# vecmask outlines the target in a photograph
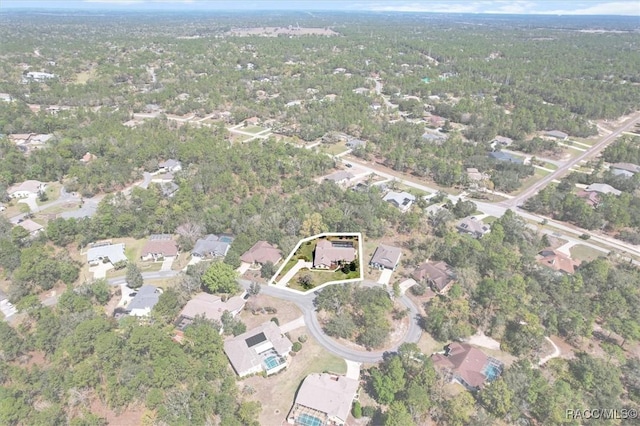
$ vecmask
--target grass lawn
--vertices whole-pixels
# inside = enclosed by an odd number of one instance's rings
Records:
[[[38,213],[45,214],[59,214],[68,211],[77,210],[79,207],[79,202],[69,202],[71,203],[59,204],[42,210]]]
[[[492,216],[488,216],[483,219],[482,218],[482,222],[486,224],[490,224],[497,220],[499,218]]]
[[[349,272],[349,274],[345,274],[339,269],[335,271],[301,269],[290,281],[288,287],[301,291],[313,291],[313,289],[327,282],[334,281],[339,281],[348,279],[359,278],[359,270]],[[298,279],[302,276],[308,274],[312,279],[312,288],[308,289],[303,288],[298,282]]]
[[[542,167],[552,170],[556,170],[557,168],[558,167],[554,164],[549,162],[545,162],[543,166]]]
[[[572,137],[571,139],[577,142],[592,146],[593,145],[598,141],[597,139],[587,138]]]
[[[267,130],[268,129],[258,126],[248,126],[246,127],[240,127],[237,129],[236,130],[245,132],[250,133],[257,134],[263,131]]]
[[[92,69],[85,71],[83,71],[77,74],[75,83],[78,84],[86,84],[88,80],[95,76],[96,72],[96,68],[92,68]]]
[[[307,261],[311,261],[313,258],[313,252],[316,246],[317,240],[313,240],[302,244],[287,263],[280,274],[276,278],[276,282],[284,276],[298,261],[299,257],[304,257]]]
[[[47,196],[47,201],[42,202],[39,198],[40,197],[36,198],[36,203],[39,205],[45,204],[49,202],[57,200],[60,196],[61,185],[59,183],[55,182],[55,183],[48,184],[45,190],[45,192]]]
[[[333,155],[336,155],[344,152],[350,149],[346,146],[346,142],[339,142],[341,143],[331,144],[321,144],[319,147],[321,152],[326,153]]]
[[[571,257],[575,260],[584,261],[590,261],[602,256],[606,256],[605,253],[584,245],[577,245],[570,248]]]
[[[311,373],[321,373],[327,371],[339,374],[346,374],[346,364],[343,359],[329,353],[323,348],[311,337],[305,327],[291,331],[290,337],[293,342],[302,334],[309,336],[307,341],[302,345],[302,350],[292,357],[290,364],[286,369],[279,373],[266,378],[257,375],[243,379],[239,381],[239,389],[252,388],[255,392],[248,398],[261,402],[262,408],[258,422],[263,425],[278,425],[284,422],[295,398],[295,394],[304,378]]]

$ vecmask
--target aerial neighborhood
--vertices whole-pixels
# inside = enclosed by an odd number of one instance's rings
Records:
[[[303,426],[522,425],[585,424],[584,411],[613,410],[618,424],[635,421],[640,404],[640,91],[637,3],[621,0],[609,17],[591,16],[611,4],[586,9],[572,2],[551,13],[537,1],[488,7],[488,2],[361,2],[362,11],[347,10],[341,2],[288,2],[284,11],[266,1],[259,11],[245,0],[226,5],[170,0],[150,2],[49,2],[10,2],[0,8],[2,42],[0,80],[0,425],[299,425]]]

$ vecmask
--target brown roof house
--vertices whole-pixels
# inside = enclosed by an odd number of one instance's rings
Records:
[[[374,268],[381,269],[389,269],[395,271],[399,262],[402,253],[401,249],[396,247],[384,245],[380,244],[376,249],[374,253],[370,262],[370,266]]]
[[[480,350],[465,343],[454,342],[445,347],[444,353],[439,353],[432,355],[433,365],[451,376],[452,381],[457,382],[464,386],[470,390],[477,390],[484,386],[486,381],[492,381],[498,377],[502,371],[503,364],[499,361],[486,355]]]
[[[189,300],[180,313],[176,325],[179,329],[184,330],[188,325],[192,324],[196,317],[201,316],[206,319],[218,322],[219,323],[224,312],[227,311],[234,317],[244,308],[246,301],[243,296],[234,296],[223,301],[220,297],[206,293],[199,293]]]
[[[584,200],[585,200],[586,203],[592,207],[597,207],[600,203],[600,197],[598,193],[596,192],[579,191],[576,195],[580,198]]]
[[[356,397],[359,384],[358,380],[327,373],[315,373],[307,376],[298,390],[294,404],[287,418],[288,424],[310,425],[345,425],[350,412],[353,401]]]
[[[412,278],[418,282],[423,282],[428,284],[435,291],[439,293],[445,293],[449,288],[455,279],[455,274],[449,265],[445,262],[441,261],[437,262],[427,261],[417,267],[412,274]]]
[[[276,264],[282,259],[281,252],[277,248],[265,241],[258,241],[247,251],[240,257],[241,261],[246,263],[263,265],[268,262]]]
[[[580,262],[572,259],[565,254],[551,248],[547,248],[539,252],[537,258],[537,262],[542,265],[550,268],[558,272],[563,272],[569,274],[574,274],[576,266],[579,266]]]
[[[253,329],[224,342],[224,350],[238,376],[242,377],[263,372],[269,375],[280,371],[288,366],[288,355],[292,348],[292,343],[287,337],[283,335],[279,327],[271,320]]]
[[[313,265],[314,268],[325,269],[335,269],[340,266],[353,261],[356,259],[356,249],[351,241],[321,239],[317,242],[314,254]]]
[[[141,255],[141,260],[151,260],[155,261],[169,257],[174,257],[178,255],[178,246],[172,235],[168,234],[152,234],[142,250]]]

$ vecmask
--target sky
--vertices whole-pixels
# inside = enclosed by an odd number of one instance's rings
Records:
[[[180,10],[184,11],[217,10],[279,10],[342,11],[420,12],[447,13],[532,14],[563,15],[615,15],[640,16],[640,0],[574,0],[570,1],[546,0],[334,0],[240,0],[233,1],[225,0],[0,0],[0,11],[18,8],[42,9],[81,10]]]

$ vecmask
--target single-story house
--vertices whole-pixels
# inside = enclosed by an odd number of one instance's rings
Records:
[[[32,80],[40,82],[55,78],[55,74],[53,74],[45,72],[29,72],[26,74],[26,78]]]
[[[139,317],[149,315],[153,307],[158,303],[160,295],[163,291],[161,289],[150,285],[144,285],[138,289],[136,294],[125,308],[126,312],[130,315]]]
[[[402,252],[400,248],[395,247],[381,244],[376,249],[371,259],[370,264],[371,267],[379,269],[389,269],[395,271],[399,263]]]
[[[427,121],[427,123],[430,127],[437,128],[443,127],[446,121],[443,117],[442,117],[435,115],[432,115],[432,114],[425,117]],[[428,98],[431,99],[431,97]]]
[[[270,262],[275,265],[282,259],[281,251],[266,241],[258,241],[247,251],[240,257],[241,261],[246,263],[263,265],[268,262]]]
[[[366,145],[366,141],[360,139],[354,138],[348,138],[350,139],[346,142],[346,146],[351,149],[355,149],[360,147],[364,148]]]
[[[345,425],[351,409],[353,401],[356,397],[360,381],[353,379],[328,373],[315,373],[307,376],[302,383],[298,391],[292,408],[287,418],[288,424],[296,424],[341,425]],[[310,423],[309,417],[315,418],[314,423]]]
[[[497,145],[506,146],[510,146],[513,142],[514,141],[510,138],[501,136],[496,136],[491,143],[493,144],[494,143]]]
[[[567,140],[569,135],[566,133],[561,131],[555,130],[551,130],[553,131],[546,131],[545,136],[556,139],[563,140]]]
[[[177,242],[173,240],[173,236],[169,234],[151,234],[141,253],[141,260],[147,261],[152,260],[156,261],[161,258],[174,257],[178,255],[178,247]]]
[[[41,232],[44,228],[43,226],[37,223],[30,219],[26,219],[21,222],[17,225],[22,227],[27,231],[28,231],[31,236],[34,236]]]
[[[448,136],[446,134],[427,132],[425,132],[422,136],[422,140],[432,143],[441,143],[447,140]]]
[[[11,95],[7,93],[0,93],[0,100],[6,102],[12,102],[13,99]]]
[[[466,170],[468,179],[473,182],[480,182],[486,180],[487,180],[491,177],[488,174],[481,172],[476,168],[467,168]]]
[[[490,231],[490,226],[486,224],[474,217],[468,217],[461,220],[456,227],[459,232],[464,233],[471,235],[476,238],[480,238]]]
[[[246,301],[243,296],[234,296],[224,301],[219,297],[208,293],[199,293],[189,300],[180,313],[177,320],[176,325],[179,329],[183,330],[194,321],[197,316],[201,316],[209,320],[220,322],[224,312],[227,311],[234,317],[244,308]]]
[[[109,263],[114,264],[121,261],[127,261],[127,258],[125,254],[125,246],[124,242],[119,244],[101,244],[96,246],[90,247],[87,253],[87,260],[90,265],[96,265],[102,262],[108,261]]]
[[[369,89],[362,87],[358,87],[360,88],[353,89],[352,91],[357,94],[367,94],[371,91]]]
[[[516,164],[524,164],[524,159],[515,155],[501,151],[493,151],[488,154],[489,157],[498,161],[506,162],[510,162]]]
[[[576,195],[580,198],[585,200],[586,203],[592,207],[596,207],[598,206],[600,202],[600,198],[598,193],[596,192],[579,191]]]
[[[640,166],[632,163],[615,163],[610,165],[611,172],[615,175],[622,175],[627,177],[631,177],[635,174],[640,172]]]
[[[580,262],[572,259],[567,255],[551,248],[547,248],[539,252],[536,260],[539,264],[552,269],[558,272],[563,272],[569,274],[574,274],[576,266],[579,266]]]
[[[192,256],[201,257],[225,257],[235,237],[228,235],[222,235],[218,236],[210,233],[203,238],[197,240],[192,251]]]
[[[154,175],[150,182],[159,183],[166,183],[171,182],[174,180],[174,176],[172,173],[166,172],[168,173],[162,173],[155,176]]]
[[[10,187],[7,191],[8,196],[12,198],[25,198],[31,196],[38,196],[41,192],[45,191],[47,184],[36,180],[28,180],[18,184],[16,184]]]
[[[0,291],[0,311],[4,316],[5,320],[6,319],[17,313],[17,309],[15,307],[9,300],[7,295],[1,290]]]
[[[353,174],[347,171],[343,170],[339,170],[329,175],[324,178],[325,181],[331,181],[338,185],[346,185],[350,180],[354,178]]]
[[[326,269],[334,269],[344,264],[354,261],[356,257],[356,250],[351,241],[321,239],[317,243],[314,253],[313,264],[313,268]]]
[[[448,290],[455,279],[455,274],[450,265],[443,261],[436,262],[428,261],[419,265],[412,274],[412,278],[418,282],[423,282],[428,284],[435,291],[439,293],[444,293]]]
[[[80,160],[81,162],[86,164],[89,163],[97,158],[97,156],[88,152],[87,153],[83,155],[83,156]]]
[[[483,387],[486,381],[491,381],[498,377],[502,371],[502,362],[489,357],[480,350],[466,343],[462,343],[454,342],[445,347],[444,353],[438,353],[431,356],[432,360],[435,367],[451,375],[452,380],[461,384],[470,390],[477,390]]]
[[[160,184],[160,189],[162,193],[162,194],[165,198],[169,198],[171,197],[178,191],[179,187],[176,183],[172,182],[165,182]]]
[[[169,159],[167,160],[159,163],[158,166],[158,170],[162,172],[172,172],[170,173],[176,172],[182,170],[182,167],[180,161],[173,159]]]
[[[287,367],[288,363],[289,353],[292,349],[292,343],[281,331],[279,327],[272,320],[261,325],[240,335],[224,341],[224,351],[237,374],[241,377],[264,372],[268,375],[276,373]]]
[[[585,189],[586,192],[595,192],[603,194],[613,194],[619,196],[622,192],[611,186],[607,184],[601,183],[594,183],[587,186]]]
[[[401,192],[389,191],[382,199],[392,204],[403,212],[408,211],[416,200],[415,196],[409,193],[405,192]]]

